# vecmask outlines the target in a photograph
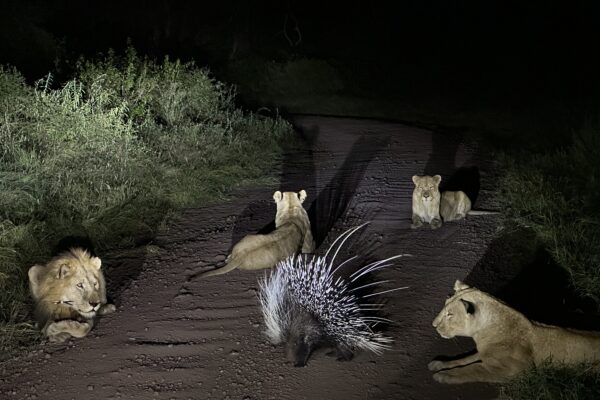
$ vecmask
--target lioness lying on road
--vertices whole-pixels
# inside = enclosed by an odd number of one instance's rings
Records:
[[[432,361],[429,365],[429,370],[436,371],[433,377],[438,382],[455,384],[470,382],[503,382],[534,366],[538,366],[548,360],[552,363],[569,364],[584,362],[600,362],[600,332],[583,331],[546,325],[528,320],[525,316],[488,294],[456,280],[454,287],[455,294],[447,300],[444,307],[432,323],[442,337],[448,339],[458,336],[472,337],[475,342],[477,351],[472,355],[452,361]]]

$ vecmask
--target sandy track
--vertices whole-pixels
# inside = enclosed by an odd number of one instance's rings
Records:
[[[339,362],[323,354],[314,355],[306,368],[295,368],[284,362],[283,349],[269,345],[262,333],[263,327],[256,294],[258,273],[235,271],[226,275],[185,283],[188,275],[221,263],[233,243],[246,234],[266,228],[275,216],[271,189],[241,191],[234,201],[207,208],[185,210],[158,240],[159,254],[121,256],[104,260],[119,311],[102,319],[88,338],[63,345],[49,346],[0,365],[0,399],[118,399],[481,399],[495,398],[495,388],[481,384],[450,386],[435,383],[425,365],[435,356],[459,353],[472,347],[469,340],[449,341],[439,338],[430,324],[456,280],[466,278],[486,252],[496,228],[496,216],[477,217],[443,226],[440,230],[410,230],[412,179],[414,173],[439,173],[446,179],[460,167],[478,166],[480,170],[464,168],[454,177],[479,193],[476,208],[490,208],[489,192],[494,183],[476,150],[462,144],[458,138],[392,123],[316,117],[297,117],[295,123],[309,145],[305,148],[292,149],[286,156],[279,189],[290,190],[306,189],[317,243],[325,243],[346,228],[368,220],[372,221],[354,243],[353,251],[378,259],[405,252],[413,255],[402,259],[380,276],[396,282],[385,287],[407,286],[411,288],[388,295],[387,315],[398,323],[386,332],[395,339],[394,349],[381,356],[360,353],[351,362]]]

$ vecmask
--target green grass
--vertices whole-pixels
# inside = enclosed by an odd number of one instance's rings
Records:
[[[281,151],[282,138],[291,132],[289,124],[278,118],[273,119],[242,112],[234,106],[234,92],[230,87],[212,79],[206,70],[166,59],[160,63],[141,59],[130,49],[127,54],[119,57],[111,53],[99,61],[79,61],[77,76],[59,86],[49,76],[33,86],[27,85],[16,70],[4,67],[0,69],[0,350],[7,351],[30,342],[37,337],[29,318],[30,305],[27,284],[27,270],[33,263],[46,261],[59,240],[70,235],[89,237],[100,254],[108,250],[131,247],[151,240],[167,215],[178,208],[201,205],[224,196],[235,187],[248,182],[265,179],[269,168],[274,166]]]
[[[600,207],[600,157],[596,154],[600,144],[600,135],[596,129],[587,128],[577,134],[571,145],[539,154],[528,152],[517,155],[504,154],[502,158],[504,172],[500,182],[501,196],[507,216],[521,225],[533,229],[536,234],[556,262],[570,273],[573,286],[584,296],[592,296],[598,303],[600,299]]]
[[[593,370],[592,365],[586,364],[582,364],[576,367],[551,367],[544,365],[539,368],[535,368],[524,374],[507,385],[502,387],[500,400],[594,400],[600,398],[600,373]]]
[[[598,129],[588,127],[573,135],[572,144],[534,153],[532,149],[518,153],[501,152],[502,175],[499,184],[501,202],[507,218],[534,232],[537,239],[551,255],[554,261],[569,273],[572,287],[582,296],[590,296],[600,305],[600,205],[600,158],[596,155],[600,140]],[[600,374],[591,370],[589,365],[583,364],[575,367],[559,367],[547,365],[533,370],[516,380],[503,387],[503,399],[569,400],[594,399],[600,398]]]

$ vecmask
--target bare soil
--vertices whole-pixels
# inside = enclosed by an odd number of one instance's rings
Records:
[[[460,187],[476,198],[475,209],[493,209],[494,167],[478,150],[452,133],[437,133],[396,123],[306,116],[293,120],[305,144],[291,147],[285,156],[278,186],[237,190],[233,200],[205,208],[183,210],[156,242],[158,252],[134,251],[124,255],[104,257],[110,292],[119,312],[102,318],[88,337],[61,345],[46,345],[0,365],[0,399],[9,399],[327,399],[494,399],[498,388],[485,384],[444,385],[434,382],[426,364],[436,356],[459,354],[474,347],[471,340],[443,340],[430,325],[456,280],[467,278],[476,267],[479,282],[491,276],[480,266],[497,229],[498,216],[479,216],[448,224],[439,229],[410,230],[412,175],[441,173],[447,188]],[[286,363],[283,348],[270,345],[263,333],[264,327],[257,297],[258,280],[264,273],[235,271],[225,275],[186,282],[193,273],[221,265],[232,245],[246,234],[270,229],[275,211],[271,193],[275,190],[308,190],[307,204],[320,254],[340,232],[361,222],[372,221],[353,241],[352,250],[368,259],[379,259],[402,253],[412,254],[378,275],[395,282],[384,285],[383,290],[406,285],[409,289],[386,294],[386,316],[397,322],[385,332],[396,340],[392,350],[380,355],[360,353],[350,362],[340,362],[321,353],[313,355],[304,369]]]

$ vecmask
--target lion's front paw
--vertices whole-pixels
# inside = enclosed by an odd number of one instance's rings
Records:
[[[433,374],[433,379],[439,383],[450,384],[459,384],[478,381],[478,380],[473,378],[469,373],[461,368],[453,368],[455,369],[450,369],[439,371]]]
[[[416,229],[422,226],[423,225],[423,221],[422,220],[419,216],[413,214],[412,219],[411,229]]]
[[[431,221],[431,229],[437,229],[441,227],[442,226],[442,222],[441,219],[436,218]]]
[[[112,313],[116,311],[116,306],[113,304],[104,304],[103,307],[102,305],[98,311],[99,316],[100,315],[104,315]]]
[[[428,369],[431,371],[438,371],[444,368],[445,368],[445,364],[443,361],[435,360],[433,361],[431,361],[428,365]]]
[[[440,371],[433,374],[433,379],[438,382],[441,383],[445,383],[447,384],[454,383],[454,378],[451,374],[446,371]]]
[[[73,320],[63,320],[51,323],[46,330],[46,333],[50,341],[57,342],[66,340],[69,336],[78,337],[78,338],[87,335],[91,329],[91,324],[87,322],[81,322]]]
[[[61,332],[63,333],[52,334],[54,335],[49,335],[48,338],[49,342],[54,343],[62,343],[66,341],[72,337],[69,333]]]
[[[69,333],[73,336],[79,338],[86,336],[90,331],[92,327],[92,324],[88,322],[68,321],[72,323],[70,325],[70,329]]]

